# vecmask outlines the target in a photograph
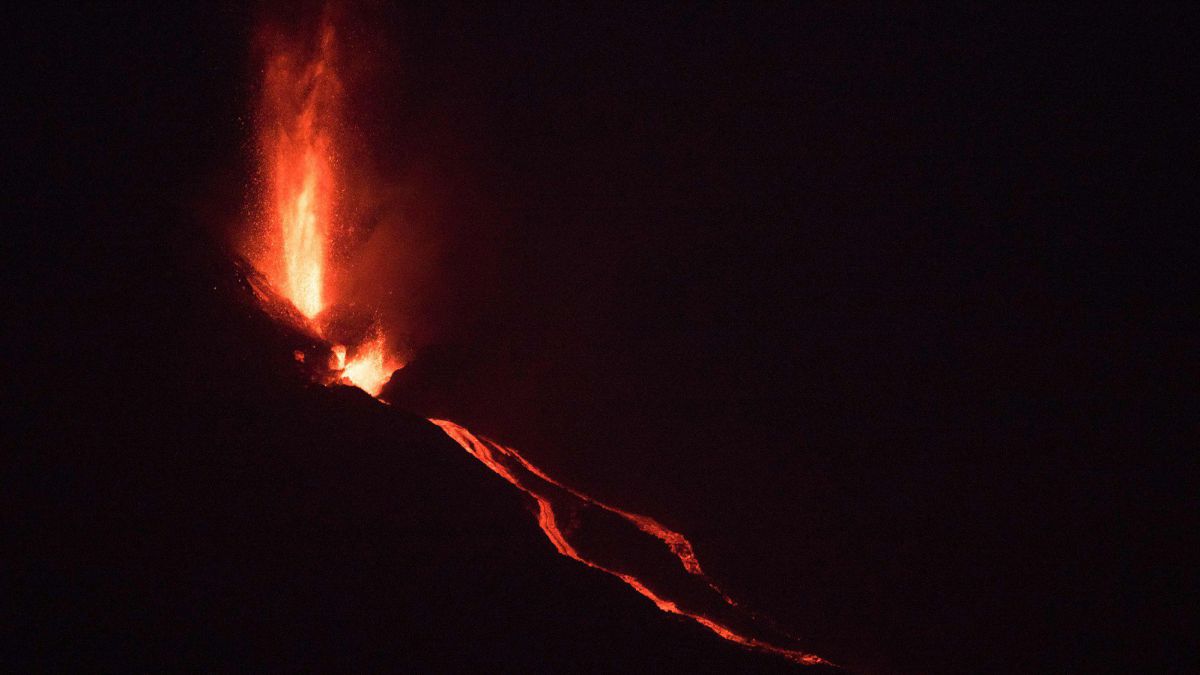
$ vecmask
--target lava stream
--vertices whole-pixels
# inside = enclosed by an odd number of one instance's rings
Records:
[[[452,439],[496,473],[534,499],[537,505],[537,522],[558,553],[616,577],[652,601],[662,611],[688,617],[723,638],[752,649],[776,654],[805,665],[832,664],[818,656],[800,650],[781,647],[766,641],[745,635],[731,627],[698,612],[683,608],[679,602],[664,598],[634,574],[611,567],[581,553],[571,541],[571,534],[560,525],[561,518],[555,508],[555,502],[566,495],[589,507],[594,507],[621,518],[643,532],[665,544],[687,573],[703,580],[706,586],[717,593],[726,605],[737,606],[703,572],[688,540],[682,535],[667,528],[651,518],[627,512],[605,504],[561,484],[534,466],[513,449],[474,434],[462,426],[448,420],[430,419]]]

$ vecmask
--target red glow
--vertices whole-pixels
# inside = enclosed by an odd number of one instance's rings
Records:
[[[266,60],[259,112],[259,157],[265,184],[261,211],[264,222],[251,246],[250,257],[276,293],[288,300],[307,321],[306,328],[324,337],[322,312],[327,309],[332,278],[330,255],[337,233],[345,229],[334,222],[339,187],[335,161],[337,132],[341,127],[341,85],[336,69],[337,45],[333,25],[324,21],[313,45],[273,33],[263,37],[271,48]],[[402,362],[387,350],[388,341],[377,329],[358,346],[333,345],[329,369],[335,373],[334,381],[359,387],[375,396]],[[265,305],[270,295],[259,293]]]
[[[347,361],[343,352],[343,362],[342,375],[344,382],[360,388],[374,396],[378,395],[395,370],[401,366],[386,350],[386,342],[381,334],[363,344],[359,345],[354,356]]]
[[[304,316],[312,319],[326,307],[327,253],[333,228],[335,177],[333,168],[334,132],[337,126],[339,83],[333,66],[334,34],[331,25],[322,28],[315,55],[305,60],[302,46],[279,46],[267,61],[261,101],[259,143],[268,194],[263,210],[266,221],[258,267]]]
[[[461,446],[506,480],[536,500],[538,525],[559,553],[591,567],[615,576],[651,601],[662,611],[690,618],[723,638],[749,648],[776,654],[805,665],[830,664],[821,657],[798,650],[781,647],[741,634],[732,628],[702,614],[685,610],[676,602],[662,597],[641,580],[632,574],[613,569],[581,554],[561,527],[552,499],[540,487],[538,481],[525,478],[514,468],[514,463],[536,478],[564,491],[583,502],[623,518],[645,533],[664,543],[679,561],[686,572],[701,578],[729,604],[736,604],[704,575],[690,543],[682,534],[672,531],[651,518],[627,512],[602,503],[575,490],[565,487],[531,464],[516,451],[476,435],[461,426],[446,420],[430,419]]]

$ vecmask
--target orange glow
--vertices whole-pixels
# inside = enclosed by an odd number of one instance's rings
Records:
[[[343,347],[339,360],[343,362],[342,377],[347,382],[362,389],[373,396],[378,395],[393,373],[402,364],[396,363],[387,351],[384,337],[378,334],[375,338],[359,346],[355,355],[349,361],[345,361],[345,351]]]
[[[703,573],[690,543],[682,534],[670,530],[653,519],[609,506],[553,480],[514,450],[474,434],[460,425],[444,420],[430,419],[452,439],[500,476],[533,498],[537,506],[537,523],[556,551],[587,566],[607,573],[619,579],[652,602],[662,611],[690,618],[722,638],[751,649],[775,654],[804,665],[832,664],[819,656],[745,635],[719,621],[700,612],[684,609],[678,602],[664,598],[633,574],[615,569],[583,555],[571,542],[569,535],[559,524],[559,516],[554,507],[556,490],[569,495],[580,502],[618,516],[664,544],[674,555],[688,574],[699,578],[730,607],[738,606]]]
[[[340,120],[341,85],[336,69],[336,44],[333,26],[325,20],[312,44],[277,33],[263,33],[268,46],[258,121],[259,156],[265,188],[261,210],[265,227],[260,231],[251,257],[274,291],[289,301],[308,320],[307,328],[324,338],[323,321],[315,320],[327,307],[332,277],[330,253],[337,235],[348,227],[335,222],[339,184],[335,161]],[[330,381],[359,387],[375,396],[400,364],[386,349],[386,341],[377,328],[373,337],[358,346],[333,345],[328,367],[334,376]],[[259,295],[266,305],[269,295]]]
[[[304,50],[294,45],[278,48],[267,61],[260,110],[260,151],[268,193],[265,215],[268,230],[265,234],[265,255],[269,260],[259,266],[279,291],[292,302],[303,315],[311,319],[326,307],[327,258],[335,208],[334,132],[338,125],[337,115],[339,84],[333,65],[334,34],[331,26],[325,25],[322,29],[316,54],[306,60]]]

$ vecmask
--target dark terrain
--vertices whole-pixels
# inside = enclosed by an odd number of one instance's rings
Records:
[[[706,672],[788,672],[787,661],[748,653],[687,622],[663,614],[623,584],[555,554],[516,491],[423,419],[379,403],[355,388],[311,386],[291,361],[292,350],[312,342],[262,315],[233,265],[210,261],[180,272],[171,288],[171,312],[162,316],[163,334],[142,337],[171,345],[167,361],[144,361],[112,379],[111,394],[82,400],[27,452],[14,485],[27,511],[11,531],[24,551],[44,554],[10,561],[11,598],[22,613],[5,664],[18,670],[87,669],[480,670],[624,672],[652,668]]]

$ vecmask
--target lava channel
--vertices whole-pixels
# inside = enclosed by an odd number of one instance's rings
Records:
[[[789,636],[778,634],[771,641],[750,635],[751,630],[759,633],[771,631],[754,625],[754,617],[745,612],[704,573],[689,541],[681,534],[666,527],[654,519],[607,505],[560,483],[529,462],[515,450],[476,434],[449,420],[430,419],[452,439],[497,474],[530,496],[536,503],[538,524],[558,553],[620,579],[665,612],[690,618],[724,639],[754,650],[772,653],[804,665],[832,664],[819,656],[797,649],[779,646],[777,642],[791,642]],[[667,556],[673,559],[674,565],[662,565]]]

